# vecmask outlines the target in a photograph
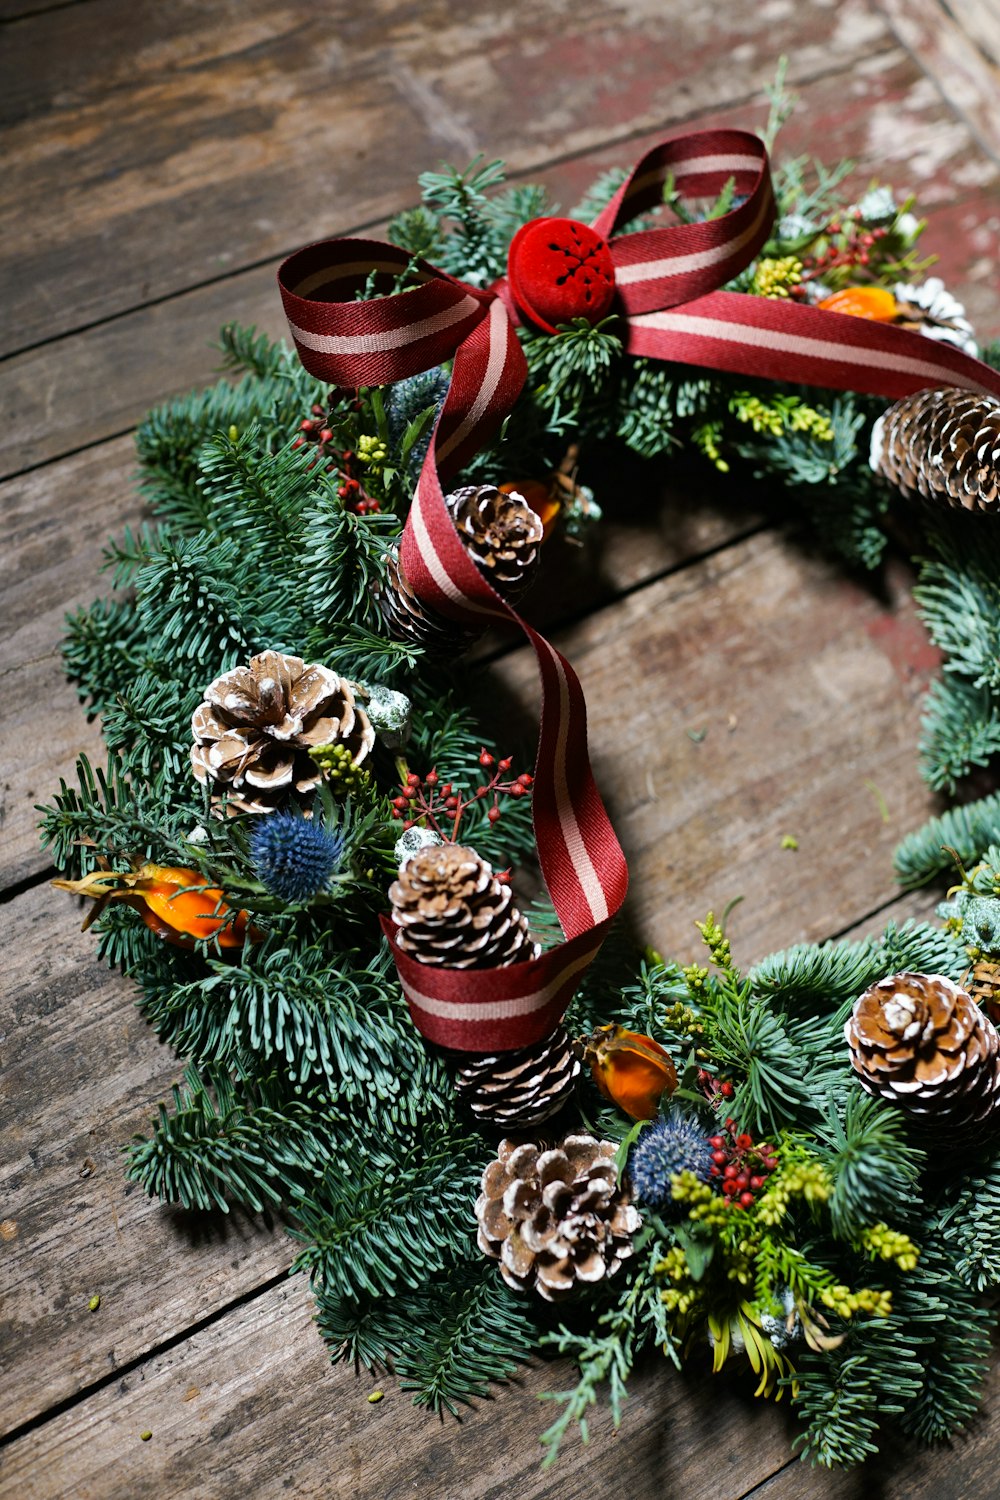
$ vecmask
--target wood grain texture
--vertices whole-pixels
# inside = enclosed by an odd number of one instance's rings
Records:
[[[966,120],[974,132],[981,149],[1000,162],[1000,9],[990,0],[912,0],[876,0],[902,44],[920,59],[921,67],[958,115]]]
[[[637,591],[554,638],[580,674],[589,707],[591,754],[598,783],[630,859],[631,884],[627,913],[638,940],[688,960],[696,951],[695,917],[744,897],[727,924],[735,952],[745,964],[776,947],[827,936],[878,905],[892,885],[891,852],[898,839],[932,812],[934,801],[919,776],[915,752],[921,695],[936,658],[908,601],[906,577],[891,571],[887,600],[848,580],[831,565],[766,532]],[[535,668],[521,649],[495,666],[482,690],[496,713],[505,693],[510,716],[535,703]],[[781,848],[785,834],[798,839],[798,851]]]
[[[5,545],[0,549],[0,591],[4,600],[5,633],[0,644],[0,680],[3,684],[4,706],[0,730],[0,890],[47,867],[50,861],[38,846],[36,805],[47,800],[57,788],[60,775],[72,781],[76,756],[84,752],[101,764],[105,760],[98,724],[87,721],[75,690],[66,679],[61,654],[65,612],[107,592],[100,572],[103,548],[110,534],[141,518],[142,507],[133,482],[133,443],[129,437],[87,452],[56,467],[39,469],[18,481],[0,487],[0,512],[4,520]]]
[[[146,1132],[160,1099],[168,1096],[181,1067],[140,1016],[132,984],[96,963],[92,937],[81,936],[79,904],[42,885],[17,897],[4,908],[6,951],[0,1015],[0,1215],[6,1227],[0,1239],[0,1436],[172,1337],[287,1268],[295,1252],[284,1232],[241,1213],[198,1216],[151,1201],[124,1177],[123,1150],[135,1132]],[[96,1313],[87,1309],[95,1292],[102,1300]]]
[[[627,133],[683,119],[721,97],[752,94],[770,81],[779,53],[790,55],[792,76],[803,79],[853,63],[888,40],[888,28],[863,0],[809,8],[772,3],[773,22],[765,33],[754,11],[691,0],[682,7],[650,0],[577,0],[569,32],[560,0],[492,0],[476,9],[475,20],[441,0],[414,7],[405,0],[345,8],[325,27],[306,0],[216,0],[210,7],[193,0],[92,0],[5,28],[0,142],[8,165],[0,208],[0,294],[9,312],[2,350],[9,352],[281,255],[309,240],[377,221],[408,202],[417,173],[444,157],[466,162],[480,149],[525,169]]]

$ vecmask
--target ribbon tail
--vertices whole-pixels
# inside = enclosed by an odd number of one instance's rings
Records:
[[[717,291],[683,305],[629,317],[626,347],[631,354],[783,382],[850,391],[896,400],[928,386],[951,385],[1000,396],[1000,372],[954,347],[895,326],[781,300]]]

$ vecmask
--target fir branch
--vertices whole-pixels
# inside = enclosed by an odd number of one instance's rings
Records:
[[[286,366],[287,350],[280,342],[273,341],[264,333],[258,334],[254,326],[244,327],[235,323],[226,323],[220,331],[218,345],[223,357],[223,364],[226,369],[250,374],[262,381],[280,374]]]
[[[840,1109],[831,1102],[815,1132],[824,1147],[820,1154],[834,1187],[828,1204],[833,1233],[842,1239],[855,1240],[862,1230],[886,1219],[897,1225],[910,1222],[919,1197],[918,1182],[925,1154],[906,1141],[903,1120],[898,1112],[866,1096],[855,1086]]]
[[[897,878],[905,888],[912,889],[925,883],[941,872],[954,868],[955,853],[964,867],[970,868],[977,863],[990,845],[1000,841],[1000,793],[993,793],[975,801],[949,810],[930,820],[901,841],[894,852],[894,867]]]
[[[395,1360],[402,1390],[414,1391],[414,1404],[438,1412],[444,1407],[456,1416],[458,1403],[468,1404],[476,1397],[488,1397],[490,1383],[507,1381],[534,1350],[537,1333],[530,1303],[506,1286],[493,1265],[478,1260],[450,1269],[444,1286],[439,1281],[428,1286],[411,1324],[410,1334]]]
[[[337,1148],[340,1120],[327,1118],[322,1102],[305,1099],[269,1098],[266,1083],[257,1101],[240,1097],[230,1074],[217,1068],[200,1072],[191,1065],[185,1070],[184,1084],[173,1089],[173,1113],[161,1104],[158,1122],[149,1138],[136,1136],[130,1149],[126,1177],[141,1184],[149,1196],[158,1196],[188,1208],[228,1210],[231,1198],[256,1211],[285,1202],[297,1177],[312,1178]]]
[[[987,685],[973,683],[964,678],[949,674],[931,684],[926,696],[919,743],[922,776],[935,791],[954,792],[960,780],[975,767],[988,767],[1000,752],[1000,697]]]
[[[342,1142],[319,1183],[297,1199],[293,1235],[303,1246],[292,1269],[307,1271],[311,1279],[340,1297],[389,1296],[404,1288],[416,1289],[467,1256],[472,1242],[473,1204],[481,1170],[479,1141],[450,1133],[447,1124],[429,1122],[418,1145],[397,1139],[377,1143],[357,1140],[349,1157],[346,1142]],[[344,1171],[342,1157],[352,1161],[349,1175]]]

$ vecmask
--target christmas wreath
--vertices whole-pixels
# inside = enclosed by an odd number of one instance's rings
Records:
[[[287,1219],[333,1357],[391,1368],[420,1405],[455,1410],[539,1349],[571,1354],[581,1374],[544,1438],[548,1462],[606,1384],[616,1420],[638,1352],[654,1345],[675,1365],[696,1351],[750,1362],[760,1396],[788,1396],[801,1421],[801,1454],[824,1465],[861,1462],[887,1420],[924,1442],[945,1438],[973,1415],[994,1322],[982,1299],[1000,1278],[1000,795],[957,807],[907,839],[897,853],[904,886],[957,869],[940,924],[905,923],[864,941],[790,947],[743,972],[716,917],[703,920],[704,966],[631,953],[609,930],[625,895],[626,866],[587,763],[583,694],[569,664],[527,623],[545,692],[538,757],[490,741],[471,712],[459,657],[513,608],[540,569],[553,527],[581,538],[600,518],[587,467],[598,446],[654,458],[686,444],[708,464],[779,479],[847,563],[877,568],[902,494],[924,620],[946,660],[927,701],[921,752],[929,785],[945,792],[1000,751],[999,582],[988,513],[1000,510],[1000,374],[977,353],[964,311],[916,256],[920,222],[882,186],[841,202],[844,171],[788,160],[771,177],[765,143],[722,129],[665,142],[628,174],[605,174],[566,219],[534,187],[503,187],[499,162],[423,176],[423,205],[393,221],[389,243],[338,240],[299,251],[280,272],[296,352],[235,326],[221,334],[232,379],[152,412],[137,435],[150,524],[110,543],[113,593],[70,618],[65,657],[84,701],[101,716],[109,763],[80,766],[44,811],[43,836],[72,891],[90,898],[102,955],[134,978],[148,1022],[188,1063],[171,1102],[129,1150],[127,1174],[150,1193],[192,1208],[278,1209]]]

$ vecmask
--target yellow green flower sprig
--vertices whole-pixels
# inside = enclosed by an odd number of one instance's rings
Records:
[[[717,1372],[733,1354],[745,1354],[759,1382],[755,1394],[779,1398],[784,1387],[795,1389],[795,1367],[788,1347],[799,1341],[813,1350],[833,1350],[847,1337],[850,1322],[859,1316],[887,1318],[892,1310],[892,1291],[874,1286],[848,1287],[829,1266],[817,1263],[802,1246],[811,1225],[824,1216],[834,1190],[831,1175],[806,1138],[785,1134],[776,1146],[779,1164],[755,1203],[741,1210],[691,1173],[680,1173],[671,1181],[672,1201],[686,1216],[669,1228],[674,1242],[654,1269],[664,1285],[661,1294],[673,1337],[680,1343],[705,1335],[713,1346],[713,1367]],[[907,1235],[879,1222],[862,1230],[854,1240],[845,1242],[845,1251],[890,1264],[903,1274],[914,1269],[920,1251]]]

